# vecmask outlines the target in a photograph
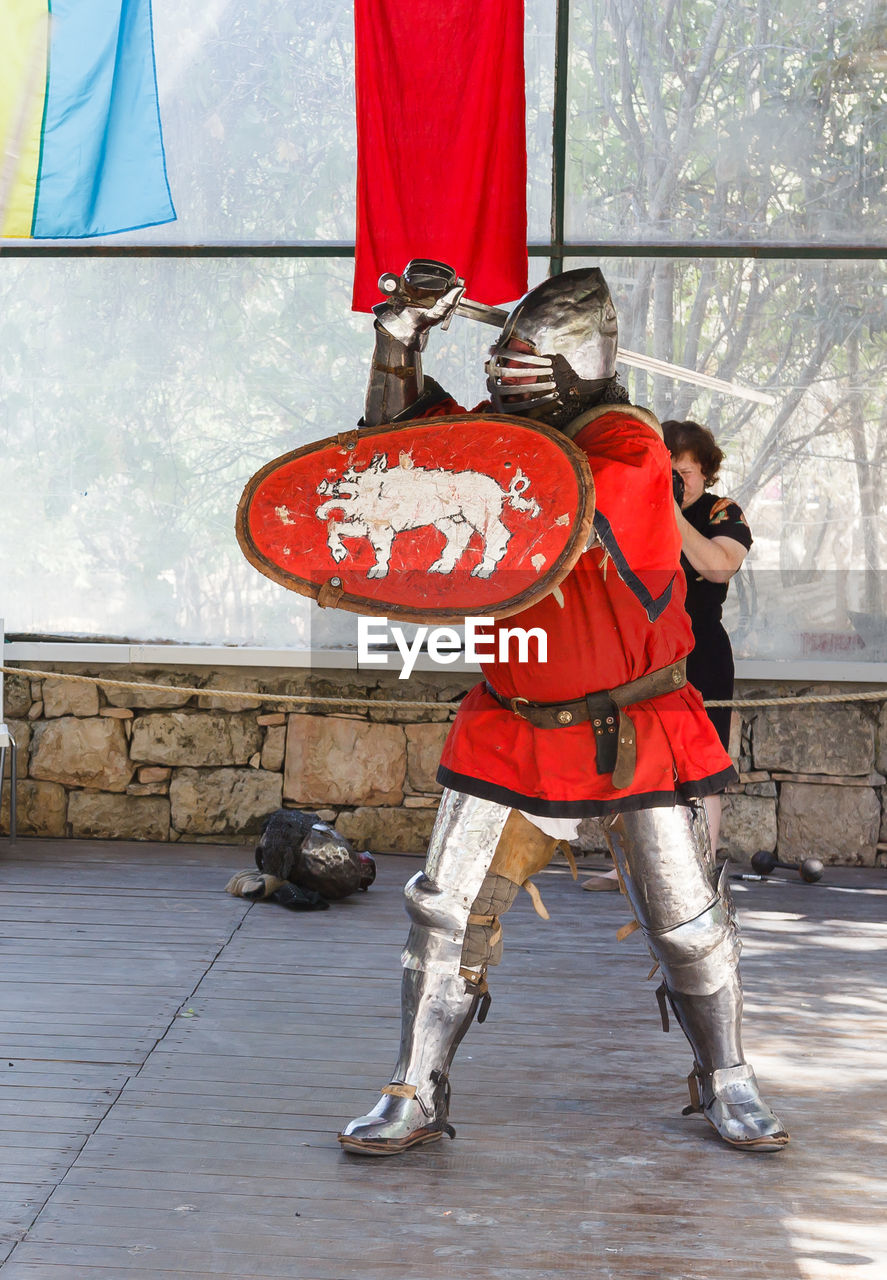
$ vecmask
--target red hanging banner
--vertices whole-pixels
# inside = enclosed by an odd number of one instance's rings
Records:
[[[523,54],[524,0],[413,0],[407,5],[384,0],[355,0],[357,136],[357,226],[353,310],[367,311],[382,298],[376,283],[382,271],[400,272],[411,258],[431,258],[449,263],[465,281],[469,297],[494,305],[521,297],[527,288],[525,91]]]

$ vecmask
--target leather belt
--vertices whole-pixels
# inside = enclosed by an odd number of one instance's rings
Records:
[[[630,786],[634,776],[637,754],[635,726],[624,710],[626,706],[675,691],[686,684],[686,658],[673,663],[613,689],[589,693],[580,698],[561,703],[537,703],[521,697],[505,698],[486,681],[487,691],[502,705],[537,728],[552,729],[590,722],[595,736],[597,769],[601,773],[612,773],[612,785],[618,790]]]

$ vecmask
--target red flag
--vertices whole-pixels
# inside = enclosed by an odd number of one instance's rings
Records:
[[[407,5],[384,0],[355,0],[357,129],[357,229],[353,309],[367,311],[382,298],[376,283],[382,271],[400,272],[411,258],[434,258],[449,263],[465,278],[468,297],[493,305],[520,297],[527,289],[526,160],[522,0],[413,0]]]

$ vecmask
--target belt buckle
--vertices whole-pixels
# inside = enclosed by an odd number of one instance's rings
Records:
[[[516,704],[520,703],[529,705],[529,699],[522,697],[516,696],[509,699],[509,706],[511,711],[522,718],[527,718],[522,715]]]

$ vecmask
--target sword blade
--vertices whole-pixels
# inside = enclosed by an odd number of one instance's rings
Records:
[[[776,404],[776,398],[771,394],[730,382],[659,359],[619,347],[617,351],[617,360],[630,366],[655,374],[686,382],[752,402],[771,406]],[[508,314],[507,310],[478,303],[463,297],[455,309],[457,315],[502,329]]]
[[[455,308],[455,313],[476,321],[494,326],[501,329],[509,312],[505,309],[492,307],[469,300],[463,297]]]

